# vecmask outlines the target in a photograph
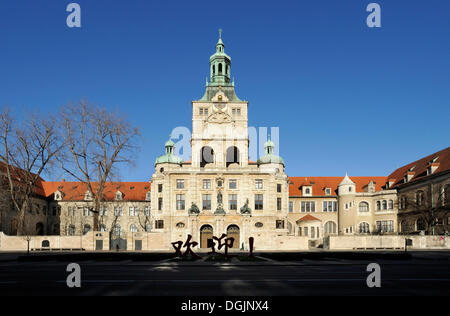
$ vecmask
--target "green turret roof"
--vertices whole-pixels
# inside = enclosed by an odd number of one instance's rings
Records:
[[[274,154],[273,155],[273,150],[275,146],[273,142],[271,141],[271,137],[269,134],[267,142],[266,141],[265,146],[266,154],[257,161],[258,164],[268,164],[272,163],[277,164],[282,164],[284,167],[284,161],[281,157]]]
[[[170,139],[167,141],[165,145],[166,151],[165,155],[161,156],[156,159],[155,165],[160,164],[167,163],[178,164],[182,164],[183,160],[179,157],[174,154],[175,143]]]
[[[234,80],[235,79],[231,80],[231,57],[225,53],[225,46],[222,40],[222,30],[219,30],[219,39],[216,45],[216,51],[210,58],[210,77],[206,81],[206,91],[204,95],[200,101],[210,101],[220,90],[224,93],[230,101],[237,102],[242,102],[237,96],[235,92],[234,85]]]

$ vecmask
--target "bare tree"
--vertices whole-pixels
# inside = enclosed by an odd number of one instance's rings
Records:
[[[25,219],[26,211],[32,207],[32,199],[37,193],[37,186],[42,174],[50,170],[63,147],[63,141],[59,136],[55,118],[48,116],[44,118],[37,114],[26,116],[20,121],[15,119],[7,107],[0,114],[0,161],[5,169],[3,178],[6,179],[8,193],[12,204],[15,211],[18,225],[17,230],[18,235],[25,234]]]
[[[125,118],[102,108],[92,106],[86,101],[82,101],[78,104],[68,105],[63,111],[62,129],[68,150],[65,158],[61,160],[63,170],[77,180],[86,184],[88,192],[92,197],[93,205],[91,209],[94,215],[94,230],[99,231],[99,210],[102,203],[105,199],[104,192],[106,183],[118,176],[118,164],[133,164],[133,154],[137,148],[135,142],[140,133],[138,128],[134,128]]]
[[[450,184],[439,184],[437,185],[430,185],[428,190],[420,190],[415,193],[414,202],[410,207],[410,214],[416,214],[418,219],[422,220],[426,231],[434,236],[436,233],[436,225],[445,225],[445,221],[450,215]]]

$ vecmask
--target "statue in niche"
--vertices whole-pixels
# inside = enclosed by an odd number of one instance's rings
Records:
[[[221,192],[220,190],[217,196],[217,205],[218,205],[216,210],[215,213],[216,214],[220,215],[224,215],[225,213],[223,206],[223,196]]]

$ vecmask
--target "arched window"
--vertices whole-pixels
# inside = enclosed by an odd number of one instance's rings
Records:
[[[219,75],[222,75],[222,66],[223,68],[222,63],[219,63],[219,69],[218,67]]]
[[[420,231],[425,230],[425,223],[423,219],[422,218],[418,218],[416,222],[416,230]]]
[[[118,236],[121,235],[122,231],[121,225],[120,224],[116,224],[113,229],[113,231],[114,235]]]
[[[378,201],[376,203],[376,210],[380,210],[381,208],[381,203],[382,202]]]
[[[406,209],[407,207],[407,198],[406,196],[402,196],[400,199],[400,209]]]
[[[146,232],[150,232],[151,230],[151,226],[149,223],[145,225],[145,230]]]
[[[368,233],[370,233],[370,227],[368,223],[367,222],[363,222],[359,224],[359,233],[363,234]]]
[[[215,65],[213,65],[212,68],[213,75],[215,75]]]
[[[387,210],[387,202],[388,201],[384,200],[382,202],[382,208],[383,210]]]
[[[201,167],[205,167],[206,164],[213,163],[214,161],[214,151],[211,147],[207,146],[201,149],[200,155],[201,159],[200,158],[201,163],[200,165]]]
[[[91,228],[92,227],[88,224],[86,224],[84,225],[83,234],[88,234],[86,233],[90,232]]]
[[[226,164],[227,168],[230,164],[236,163],[239,163],[239,150],[237,147],[233,146],[228,148],[226,154]]]
[[[137,226],[135,224],[131,224],[130,228],[130,232],[134,233],[138,232]]]
[[[369,204],[366,202],[360,202],[359,205],[359,212],[369,212]]]
[[[389,200],[388,207],[391,211],[394,207],[394,205],[393,200]]]
[[[330,234],[336,234],[337,230],[337,226],[335,222],[331,221],[327,221],[329,222],[326,222],[324,227],[325,235]]]

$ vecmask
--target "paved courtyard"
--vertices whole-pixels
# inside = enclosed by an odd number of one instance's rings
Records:
[[[450,295],[450,252],[413,252],[411,258],[389,256],[389,253],[371,254],[364,253],[349,255],[326,253],[320,255],[288,254],[258,254],[262,261],[244,262],[234,260],[230,262],[180,262],[159,258],[168,254],[155,255],[148,260],[141,256],[131,254],[124,260],[111,254],[110,258],[106,255],[100,260],[86,256],[86,260],[66,261],[67,255],[33,257],[33,261],[18,260],[18,254],[0,254],[0,295],[141,295],[158,296],[162,295],[193,296],[277,296],[284,295],[293,296],[316,295]],[[67,275],[66,268],[70,262],[80,263],[82,285],[81,289],[69,289],[66,284]],[[366,279],[369,274],[365,269],[370,262],[377,262],[381,267],[381,288],[367,288]],[[278,260],[272,259],[278,256]]]

